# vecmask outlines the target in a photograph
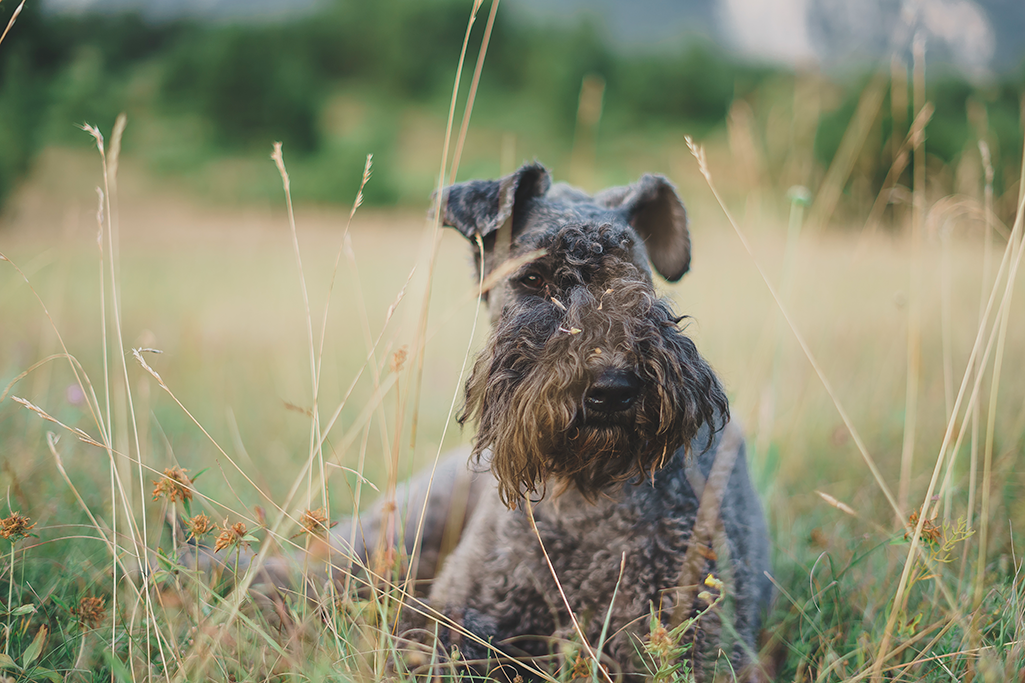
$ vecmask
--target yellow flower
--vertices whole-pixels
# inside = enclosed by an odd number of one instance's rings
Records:
[[[717,590],[722,590],[724,585],[722,581],[710,573],[704,581],[704,585],[710,588],[713,588]]]

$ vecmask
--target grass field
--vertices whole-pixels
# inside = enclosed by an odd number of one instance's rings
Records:
[[[375,680],[388,660],[388,597],[368,600],[344,594],[321,615],[296,599],[294,621],[287,628],[267,621],[244,595],[164,562],[143,582],[138,557],[174,552],[164,518],[173,501],[150,495],[165,468],[180,466],[198,478],[188,512],[247,526],[248,553],[304,542],[296,522],[304,510],[325,509],[332,520],[352,511],[359,487],[364,502],[376,495],[353,471],[385,490],[389,463],[397,461],[400,478],[472,436],[454,424],[467,356],[480,346],[488,319],[476,304],[468,248],[456,232],[443,231],[433,265],[434,227],[419,214],[357,211],[350,227],[351,249],[343,248],[348,210],[301,206],[294,211],[303,270],[298,269],[285,203],[241,209],[203,205],[149,177],[126,157],[103,233],[113,224],[118,237],[98,250],[95,185],[104,183],[98,155],[54,149],[45,156],[0,227],[0,371],[0,470],[7,512],[29,516],[34,527],[10,530],[1,588],[7,632],[0,668],[15,680]],[[998,274],[1008,237],[929,195],[932,211],[917,242],[906,223],[870,233],[860,227],[793,230],[795,215],[769,185],[761,188],[763,202],[745,200],[730,156],[718,145],[710,167],[753,250],[753,260],[706,186],[683,142],[671,162],[692,217],[693,273],[665,291],[691,319],[688,330],[727,384],[735,416],[749,432],[755,478],[769,514],[778,597],[766,625],[763,659],[780,681],[868,681],[875,672],[886,680],[1017,680],[1025,664],[1025,595],[1020,568],[1025,512],[1021,458],[1025,433],[1025,326],[1021,278],[1006,288],[1012,298],[1000,309],[1013,260]],[[997,292],[978,351],[982,354],[1003,309],[979,387],[975,420],[958,393],[993,283]],[[964,437],[935,489],[929,485],[952,411]],[[909,519],[923,519],[924,537],[903,582]],[[418,327],[428,310],[421,391],[416,395]],[[322,460],[310,446],[313,409],[326,436]],[[908,413],[908,367],[919,367],[912,412]],[[762,268],[791,316],[785,321],[757,266]],[[81,367],[85,395],[62,348],[58,334]],[[39,410],[112,450],[85,442],[68,428],[40,418]],[[132,357],[131,348],[158,349],[142,356],[164,384]],[[310,351],[319,364],[319,394],[314,402]],[[840,415],[841,406],[864,445],[864,453]],[[930,512],[913,518],[931,489]],[[890,507],[882,485],[893,493],[900,515]],[[552,675],[569,681],[570,666]],[[300,281],[308,289],[308,319]]]

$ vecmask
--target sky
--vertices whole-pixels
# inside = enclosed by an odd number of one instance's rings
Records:
[[[908,51],[915,31],[925,38],[927,54],[932,61],[952,65],[970,77],[979,78],[1021,67],[1025,58],[1025,0],[506,0],[513,10],[557,21],[573,21],[587,15],[607,32],[611,39],[629,49],[665,49],[689,35],[706,35],[751,59],[794,66],[813,65],[842,70],[845,64],[886,58],[897,49]]]
[[[574,23],[587,19],[605,32],[611,42],[626,50],[662,51],[676,48],[695,36],[703,36],[725,45],[741,55],[754,60],[796,66],[815,65],[829,69],[843,69],[844,65],[888,58],[896,49],[907,51],[915,31],[925,39],[929,61],[952,65],[969,77],[980,79],[1025,66],[1025,0],[503,0],[503,10],[529,21]],[[47,8],[54,11],[141,9],[146,16],[158,20],[187,15],[209,19],[273,19],[315,10],[318,0],[43,0]]]

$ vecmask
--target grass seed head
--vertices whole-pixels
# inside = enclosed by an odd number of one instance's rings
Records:
[[[0,536],[14,543],[30,535],[29,531],[37,525],[30,523],[30,518],[22,515],[18,512],[12,512],[9,516],[0,521]]]

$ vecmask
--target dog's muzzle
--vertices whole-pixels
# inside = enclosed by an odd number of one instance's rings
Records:
[[[641,391],[641,381],[633,372],[617,369],[606,369],[599,374],[595,380],[586,390],[583,399],[585,408],[588,412],[600,414],[604,416],[615,416],[628,411],[633,407]]]

